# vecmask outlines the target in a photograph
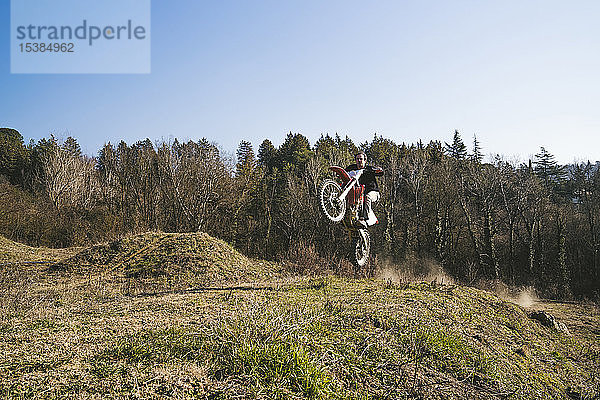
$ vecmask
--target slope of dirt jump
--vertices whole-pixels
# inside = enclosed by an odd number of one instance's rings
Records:
[[[53,262],[57,260],[71,256],[81,250],[81,248],[55,249],[39,247],[31,247],[8,239],[0,235],[0,264],[26,263],[45,262]]]
[[[165,233],[149,232],[102,244],[95,245],[53,265],[50,269],[71,272],[102,272],[121,275],[130,278],[148,279],[166,277],[190,278],[190,283],[202,283],[206,284],[263,280],[273,276],[277,269],[270,263],[250,260],[228,244],[205,233]]]

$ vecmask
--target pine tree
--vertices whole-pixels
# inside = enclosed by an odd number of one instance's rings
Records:
[[[375,135],[373,141],[369,144],[365,146],[362,146],[368,156],[368,162],[386,169],[392,160],[393,159],[397,159],[398,149],[397,145],[391,140]]]
[[[23,142],[23,138],[20,133],[16,130],[8,128],[0,128],[0,175],[4,175],[12,184],[23,184],[26,166],[28,163],[28,152]]]
[[[446,151],[450,157],[459,160],[465,159],[467,155],[467,150],[466,146],[463,141],[458,130],[455,130],[452,144],[445,143],[446,145]]]
[[[239,145],[236,154],[237,158],[236,171],[236,176],[249,176],[252,172],[256,166],[256,162],[254,153],[251,142],[246,141],[242,140]]]
[[[299,133],[293,134],[291,131],[287,136],[285,141],[279,148],[278,154],[279,162],[283,168],[289,171],[294,171],[299,177],[305,169],[306,164],[311,154],[310,143],[306,137]]]
[[[471,155],[471,160],[479,164],[483,161],[483,156],[479,142],[475,134],[473,137],[473,151]]]
[[[265,168],[269,172],[271,172],[274,166],[277,158],[277,149],[273,145],[271,141],[266,138],[261,144],[258,150],[258,161],[261,166]]]
[[[557,189],[557,186],[564,182],[566,175],[565,170],[563,166],[559,166],[555,160],[555,157],[542,146],[539,153],[535,155],[535,161],[533,161],[534,169],[537,176],[543,181],[546,188],[549,189]]]
[[[81,148],[76,139],[70,136],[64,141],[64,142],[61,147],[64,150],[70,155],[76,157],[80,157],[82,154]]]
[[[437,164],[441,162],[443,157],[444,151],[443,147],[440,141],[435,141],[431,140],[425,148],[428,154],[428,158],[432,164]]]

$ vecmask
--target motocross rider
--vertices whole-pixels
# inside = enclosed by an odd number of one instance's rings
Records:
[[[354,171],[364,169],[364,171],[359,179],[359,183],[365,186],[365,191],[363,209],[363,213],[359,217],[359,224],[363,227],[367,227],[377,223],[377,219],[372,210],[372,203],[378,201],[380,197],[376,176],[382,176],[384,171],[380,168],[374,167],[367,165],[367,157],[365,153],[361,151],[355,155],[355,159],[356,163],[349,165],[346,169],[346,171]]]

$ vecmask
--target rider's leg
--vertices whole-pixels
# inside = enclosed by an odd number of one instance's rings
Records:
[[[373,225],[377,223],[377,219],[372,209],[372,203],[378,201],[380,198],[380,193],[377,191],[370,191],[365,197],[365,205],[367,218],[366,223],[369,226]]]

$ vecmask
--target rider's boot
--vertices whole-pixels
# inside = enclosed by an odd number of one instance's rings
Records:
[[[369,210],[369,218],[364,221],[367,226],[371,226],[377,224],[378,222],[378,220],[374,213],[371,208],[371,210]]]

